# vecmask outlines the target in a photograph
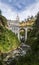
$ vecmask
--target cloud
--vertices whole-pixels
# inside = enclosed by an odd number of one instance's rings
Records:
[[[16,17],[16,12],[12,11],[11,7],[10,6],[0,2],[0,9],[2,10],[2,14],[8,19],[15,19]]]
[[[27,17],[32,15],[35,16],[39,10],[39,0],[35,0],[37,1],[33,4],[24,9],[24,11],[18,12],[18,13],[20,20],[23,20],[27,18]],[[0,8],[2,11],[4,16],[8,19],[16,19],[17,13],[16,11],[12,10],[12,8],[8,5],[4,3],[0,2]],[[21,7],[20,4],[19,7]]]
[[[23,20],[27,18],[29,16],[33,16],[31,15],[35,16],[39,10],[39,1],[36,1],[35,3],[26,8],[23,12],[19,13],[19,16],[21,20]]]
[[[26,9],[24,8],[35,2],[35,0],[30,1],[32,0],[1,0],[2,3],[6,3],[6,4],[11,6],[13,10],[14,7],[14,10],[19,11]]]

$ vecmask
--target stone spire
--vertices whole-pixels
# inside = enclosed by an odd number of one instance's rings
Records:
[[[16,20],[19,22],[19,15],[17,14]]]

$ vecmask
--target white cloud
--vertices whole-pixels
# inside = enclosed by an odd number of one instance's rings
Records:
[[[33,16],[31,15],[35,16],[39,10],[39,1],[36,2],[30,6],[28,8],[27,6],[27,10],[26,8],[23,12],[19,13],[19,16],[21,20],[23,20],[29,16]]]
[[[10,6],[3,3],[0,3],[0,9],[2,10],[2,14],[8,19],[15,19],[16,17],[16,12],[12,11],[11,7]]]
[[[22,20],[23,20],[29,16],[34,15],[32,16],[36,15],[39,10],[39,0],[36,0],[36,2],[25,9],[25,10],[18,13],[21,21]],[[0,2],[0,9],[2,10],[4,17],[5,15],[7,19],[16,19],[17,12],[13,11],[15,10],[12,11],[11,7],[8,5]]]

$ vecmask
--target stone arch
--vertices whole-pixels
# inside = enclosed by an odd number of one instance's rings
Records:
[[[24,28],[20,28],[19,32],[20,30],[20,34],[22,32],[24,32],[25,35],[25,29]]]
[[[24,28],[20,28],[19,33],[20,31],[20,41],[24,42],[25,40],[25,29]]]
[[[24,30],[25,32],[25,42],[27,38],[27,28],[23,27],[19,27],[21,28],[18,28],[18,38],[20,41],[20,30]]]

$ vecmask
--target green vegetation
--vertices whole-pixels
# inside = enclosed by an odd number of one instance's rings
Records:
[[[30,58],[29,64],[30,62],[30,65],[39,65],[39,14],[38,12],[37,17],[33,26],[32,25],[33,29],[29,31],[28,32],[28,38],[26,42],[26,44],[30,45],[31,47],[31,53],[27,56],[29,61]],[[28,65],[28,63],[26,64]]]
[[[4,52],[6,52],[10,50],[13,50],[18,47],[19,43],[18,39],[14,33],[4,27],[0,26],[1,30],[1,31],[0,35],[1,33],[0,38],[0,50]]]
[[[27,44],[31,46],[31,51],[24,56],[17,57],[19,58],[17,60],[17,58],[12,61],[11,62],[9,65],[39,65],[39,14],[38,12],[36,20],[35,21],[35,22],[32,27],[33,29],[28,31],[28,38],[25,44]],[[18,39],[14,33],[13,32],[12,33],[10,29],[9,31],[6,27],[7,26],[4,26],[3,22],[1,26],[0,24],[0,51],[5,52],[12,50],[13,50],[18,47],[20,43],[19,43]],[[3,65],[2,62],[3,61],[0,61],[0,65]]]
[[[39,18],[37,13],[37,20],[36,18],[35,22],[32,27],[33,27],[33,29],[28,31],[28,38],[26,42],[26,44],[30,45],[31,47],[31,51],[24,56],[20,56],[18,60],[15,59],[15,60],[14,64],[16,61],[16,64],[14,65],[39,65],[39,27],[38,22],[39,24]],[[9,65],[13,65],[13,60],[12,63]]]
[[[0,25],[5,26],[3,27],[7,26],[7,20],[4,16],[0,15]]]
[[[7,52],[15,49],[19,46],[19,42],[17,36],[10,30],[9,30],[6,28],[7,24],[6,18],[4,16],[0,16],[0,21],[1,19],[0,24],[0,51],[4,53],[5,52]]]
[[[21,30],[20,31],[20,35],[23,36],[25,35],[25,30],[23,29]]]
[[[31,47],[31,51],[24,56],[20,56],[17,61],[17,59],[13,59],[15,60],[11,62],[10,65],[39,65],[39,28],[37,22],[39,23],[38,18],[37,16],[37,18],[33,26],[32,25],[33,29],[29,31],[28,32],[28,38],[26,42],[26,44],[30,45]]]

